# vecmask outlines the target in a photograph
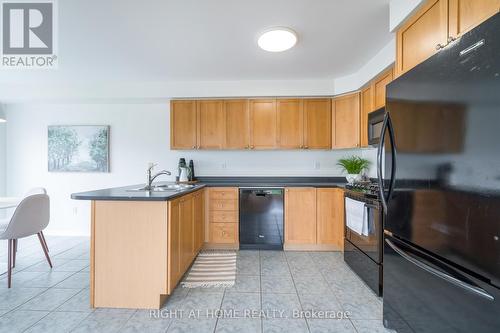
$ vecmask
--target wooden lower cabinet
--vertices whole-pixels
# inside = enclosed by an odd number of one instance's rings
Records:
[[[170,294],[175,288],[180,279],[189,267],[203,245],[204,224],[203,193],[203,189],[196,192],[189,194],[168,202],[169,217],[168,220],[168,274],[168,290]]]
[[[200,251],[204,244],[204,217],[205,219],[204,191],[198,191],[193,194],[193,208],[194,230],[193,236],[194,238],[193,245],[193,250],[194,256]]]
[[[210,235],[211,243],[218,244],[233,244],[238,243],[238,223],[215,223],[211,222],[210,225]]]
[[[316,244],[316,188],[299,187],[301,188],[285,188],[285,243],[290,244]]]
[[[219,247],[224,248],[230,247],[233,248],[238,248],[239,244],[239,189],[235,187],[215,187],[207,189],[208,205],[208,226],[209,246],[213,248]]]
[[[285,188],[285,250],[343,250],[344,228],[344,197],[343,190],[339,188]]]
[[[343,250],[344,240],[344,193],[342,189],[336,188],[317,188],[317,244],[331,244],[336,246],[339,250]]]
[[[180,227],[181,224],[180,199],[179,199],[168,202],[168,209],[169,213],[168,220],[168,270],[168,290],[170,291],[174,290],[182,275],[181,272],[181,251]]]

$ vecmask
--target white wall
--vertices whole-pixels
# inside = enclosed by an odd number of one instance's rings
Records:
[[[9,83],[0,84],[0,101],[5,103],[62,102],[101,102],[115,101],[128,102],[158,101],[166,102],[169,98],[192,97],[228,97],[251,96],[321,96],[334,94],[334,81],[330,79],[321,79],[319,80],[276,80],[218,81],[181,81],[171,82],[167,81],[157,82],[125,81],[107,82],[98,80],[91,82],[69,81],[61,84],[49,81],[43,83],[27,83],[23,84]]]
[[[372,58],[356,72],[350,75],[338,78],[334,80],[335,92],[336,95],[358,90],[376,76],[389,67],[395,62],[396,48],[395,39],[393,39],[386,45]]]
[[[390,31],[396,30],[401,23],[423,4],[426,0],[391,0],[389,9],[390,13]]]
[[[88,202],[70,200],[70,194],[74,192],[140,183],[144,182],[146,164],[151,161],[159,163],[159,167],[174,171],[180,157],[194,160],[197,175],[235,175],[292,176],[342,176],[335,164],[340,157],[356,153],[369,159],[375,164],[376,151],[372,149],[331,151],[226,151],[222,152],[210,151],[169,151],[169,103],[153,104],[10,104],[5,107],[8,119],[6,135],[7,145],[7,193],[14,196],[21,195],[28,189],[35,186],[45,186],[51,196],[51,222],[46,233],[73,235],[89,234],[90,211]],[[111,172],[102,174],[82,173],[48,173],[47,168],[47,126],[58,124],[102,124],[111,126],[110,147]],[[376,174],[373,166],[369,175],[374,178]],[[314,168],[319,161],[319,169]]]

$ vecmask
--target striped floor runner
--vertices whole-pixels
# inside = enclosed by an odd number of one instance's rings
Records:
[[[205,288],[216,287],[229,287],[234,286],[236,274],[236,264],[237,256],[235,251],[225,251],[221,252],[211,251],[206,251],[200,253],[197,257],[186,278],[182,283],[182,286],[186,288],[194,288],[201,287]]]

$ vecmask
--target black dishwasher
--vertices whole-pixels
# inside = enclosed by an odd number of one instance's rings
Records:
[[[279,250],[283,250],[283,189],[277,188],[240,188],[240,194],[239,198],[240,206],[240,219],[239,233],[240,249],[252,249]]]

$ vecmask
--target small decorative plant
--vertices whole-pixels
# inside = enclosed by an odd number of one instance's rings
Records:
[[[354,181],[359,180],[362,172],[368,169],[371,163],[369,160],[361,158],[360,156],[352,156],[340,159],[337,164],[339,166],[347,173],[346,178],[349,183],[353,183]]]

